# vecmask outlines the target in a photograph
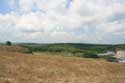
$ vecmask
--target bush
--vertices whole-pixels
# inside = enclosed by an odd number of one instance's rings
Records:
[[[81,56],[84,58],[99,58],[97,54],[93,52],[86,52]]]
[[[100,58],[110,62],[117,62],[117,58],[110,56],[100,56]]]
[[[10,46],[12,43],[10,41],[6,41],[6,45]]]

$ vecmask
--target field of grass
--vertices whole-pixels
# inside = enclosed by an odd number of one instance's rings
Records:
[[[0,52],[0,83],[125,83],[125,64],[123,63],[113,63],[107,62],[100,60],[91,59],[87,59],[75,57],[71,57],[57,56],[60,54],[51,54],[47,53],[35,54],[34,55],[30,54],[19,53],[9,52]]]
[[[14,52],[27,53],[31,53],[31,51],[27,48],[21,47],[23,46],[15,45],[10,45],[12,46],[4,45],[0,45],[0,52]]]

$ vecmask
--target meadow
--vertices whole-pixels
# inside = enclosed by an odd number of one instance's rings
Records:
[[[29,53],[21,52],[27,49],[22,47],[19,49],[21,47],[11,46],[4,46],[7,48],[3,51],[0,51],[0,83],[124,83],[125,81],[125,63],[122,63],[108,62],[104,60],[98,59],[87,58],[83,58],[75,56],[67,56],[65,53],[65,56],[62,56],[61,53],[58,53],[42,52]],[[7,50],[11,48],[12,52]],[[0,48],[3,50],[3,48],[3,47]],[[18,48],[18,51],[15,50]]]

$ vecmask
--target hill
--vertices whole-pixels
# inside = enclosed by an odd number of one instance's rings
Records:
[[[39,55],[35,55],[19,53],[5,52],[0,52],[0,83],[124,83],[125,81],[125,64],[123,63],[120,64],[116,63],[112,63],[106,62],[101,60],[99,61],[92,59],[88,59],[73,57],[66,57],[55,55],[51,56],[49,56],[53,54],[47,54],[43,53]]]
[[[101,45],[97,44],[85,44],[75,43],[77,44],[73,43],[59,43],[55,44],[19,44],[25,46],[27,48],[28,48],[33,51],[38,51],[42,52],[40,51],[44,52],[42,51],[56,52],[83,52],[84,50],[87,51],[93,51],[98,53],[99,52],[105,52],[107,50],[114,50],[114,49],[113,45],[103,45],[99,44]]]
[[[30,50],[24,47],[17,45],[13,45],[9,46],[5,45],[0,45],[0,52],[16,52],[25,53],[29,53],[30,51]]]

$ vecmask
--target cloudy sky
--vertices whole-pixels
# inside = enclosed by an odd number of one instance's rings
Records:
[[[125,43],[125,0],[0,0],[0,42],[3,42],[8,40],[16,42],[28,42],[49,43],[64,43],[68,42],[77,43],[98,43],[102,44],[103,43],[108,44],[112,44]]]

